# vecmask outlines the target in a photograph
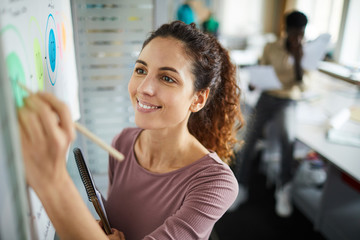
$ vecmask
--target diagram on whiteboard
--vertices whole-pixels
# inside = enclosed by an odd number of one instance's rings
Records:
[[[54,86],[56,82],[58,69],[59,59],[58,61],[59,56],[58,49],[58,39],[55,20],[52,14],[49,14],[47,21],[46,27],[46,31],[45,35],[46,37],[45,41],[46,61],[46,65],[49,78],[50,82]]]
[[[25,46],[20,34],[16,27],[12,25],[8,25],[0,30],[0,35],[3,40],[13,43],[3,50],[4,52],[6,65],[8,73],[9,79],[10,80],[16,105],[20,108],[23,104],[23,97],[27,96],[26,92],[19,87],[17,83],[18,82],[25,84],[31,85],[30,80],[27,76],[30,76],[28,63],[26,55]]]
[[[30,19],[29,27],[30,31],[30,39],[32,42],[33,50],[31,51],[33,55],[33,61],[31,61],[32,67],[33,70],[34,68],[34,77],[36,81],[37,85],[37,90],[42,91],[44,90],[44,68],[43,64],[44,54],[44,41],[41,41],[43,37],[39,23],[37,19],[33,16]]]
[[[2,52],[0,56],[2,64],[7,73],[5,77],[11,84],[11,94],[17,107],[21,107],[24,103],[23,99],[28,95],[19,85],[19,83],[26,86],[34,92],[45,91],[53,94],[58,98],[67,104],[71,112],[74,121],[80,118],[78,95],[78,84],[73,37],[72,18],[71,14],[70,1],[36,0],[23,0],[19,1],[7,0],[2,0],[2,4],[0,4],[0,44]],[[33,224],[35,237],[34,239],[47,240],[54,239],[55,231],[48,217],[46,212],[36,194],[29,188],[29,205],[31,213],[27,212],[26,215]],[[11,205],[11,200],[6,203]]]

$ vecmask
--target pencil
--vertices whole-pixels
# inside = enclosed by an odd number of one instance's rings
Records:
[[[75,129],[87,137],[92,141],[105,150],[111,155],[115,158],[120,161],[122,161],[124,158],[123,154],[121,153],[110,145],[106,143],[90,131],[85,127],[79,123],[78,122],[74,122]],[[19,82],[17,82],[18,85],[29,94],[33,94],[33,92],[28,88],[26,86]]]
[[[97,144],[105,150],[114,157],[120,161],[122,161],[124,158],[123,154],[122,154],[117,150],[111,146],[107,144],[95,135],[82,125],[77,122],[74,122],[75,128],[84,135]]]

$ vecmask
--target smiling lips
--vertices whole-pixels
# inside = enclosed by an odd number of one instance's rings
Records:
[[[161,108],[161,106],[156,106],[148,103],[140,102],[139,98],[138,100],[137,98],[137,110],[141,112],[151,112],[153,111]]]

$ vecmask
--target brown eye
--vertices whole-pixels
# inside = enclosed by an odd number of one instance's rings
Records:
[[[167,76],[163,76],[162,79],[167,82],[171,83],[175,82],[173,79]]]
[[[147,73],[144,69],[138,68],[136,68],[135,71],[137,74],[141,74],[142,75]]]

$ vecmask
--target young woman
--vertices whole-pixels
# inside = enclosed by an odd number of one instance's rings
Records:
[[[236,83],[235,67],[230,61],[228,53],[215,38],[196,29],[194,24],[189,25],[176,21],[164,25],[154,32],[144,43],[128,86],[129,94],[135,110],[135,121],[138,128],[125,129],[113,139],[113,146],[125,155],[125,161],[119,162],[110,156],[109,169],[109,188],[106,208],[110,223],[115,233],[109,238],[120,239],[189,239],[208,239],[215,223],[231,205],[237,196],[238,184],[228,165],[236,139],[236,131],[243,123],[239,101],[240,90]],[[66,149],[74,137],[72,123],[66,106],[49,94],[35,94],[25,100],[25,107],[19,110],[19,115],[25,164],[28,183],[35,189],[61,238],[87,238],[102,239],[106,237],[91,216],[68,175],[65,165]]]
[[[233,211],[238,206],[247,200],[250,182],[250,173],[253,166],[253,157],[257,140],[261,137],[264,128],[268,123],[272,121],[277,130],[277,134],[275,138],[280,144],[281,161],[280,168],[276,184],[275,198],[276,202],[275,207],[275,211],[279,217],[288,217],[292,214],[291,193],[291,184],[293,176],[294,150],[296,131],[296,102],[301,99],[301,93],[310,80],[310,74],[303,69],[301,63],[303,55],[303,43],[305,30],[308,20],[306,16],[301,12],[297,11],[292,11],[286,15],[285,19],[286,27],[286,35],[277,41],[266,44],[264,48],[263,55],[260,61],[261,64],[273,66],[278,78],[282,85],[281,89],[263,91],[256,104],[254,111],[254,116],[249,123],[245,137],[245,144],[241,150],[238,160],[236,174],[239,184],[239,194],[235,204],[232,207]]]

